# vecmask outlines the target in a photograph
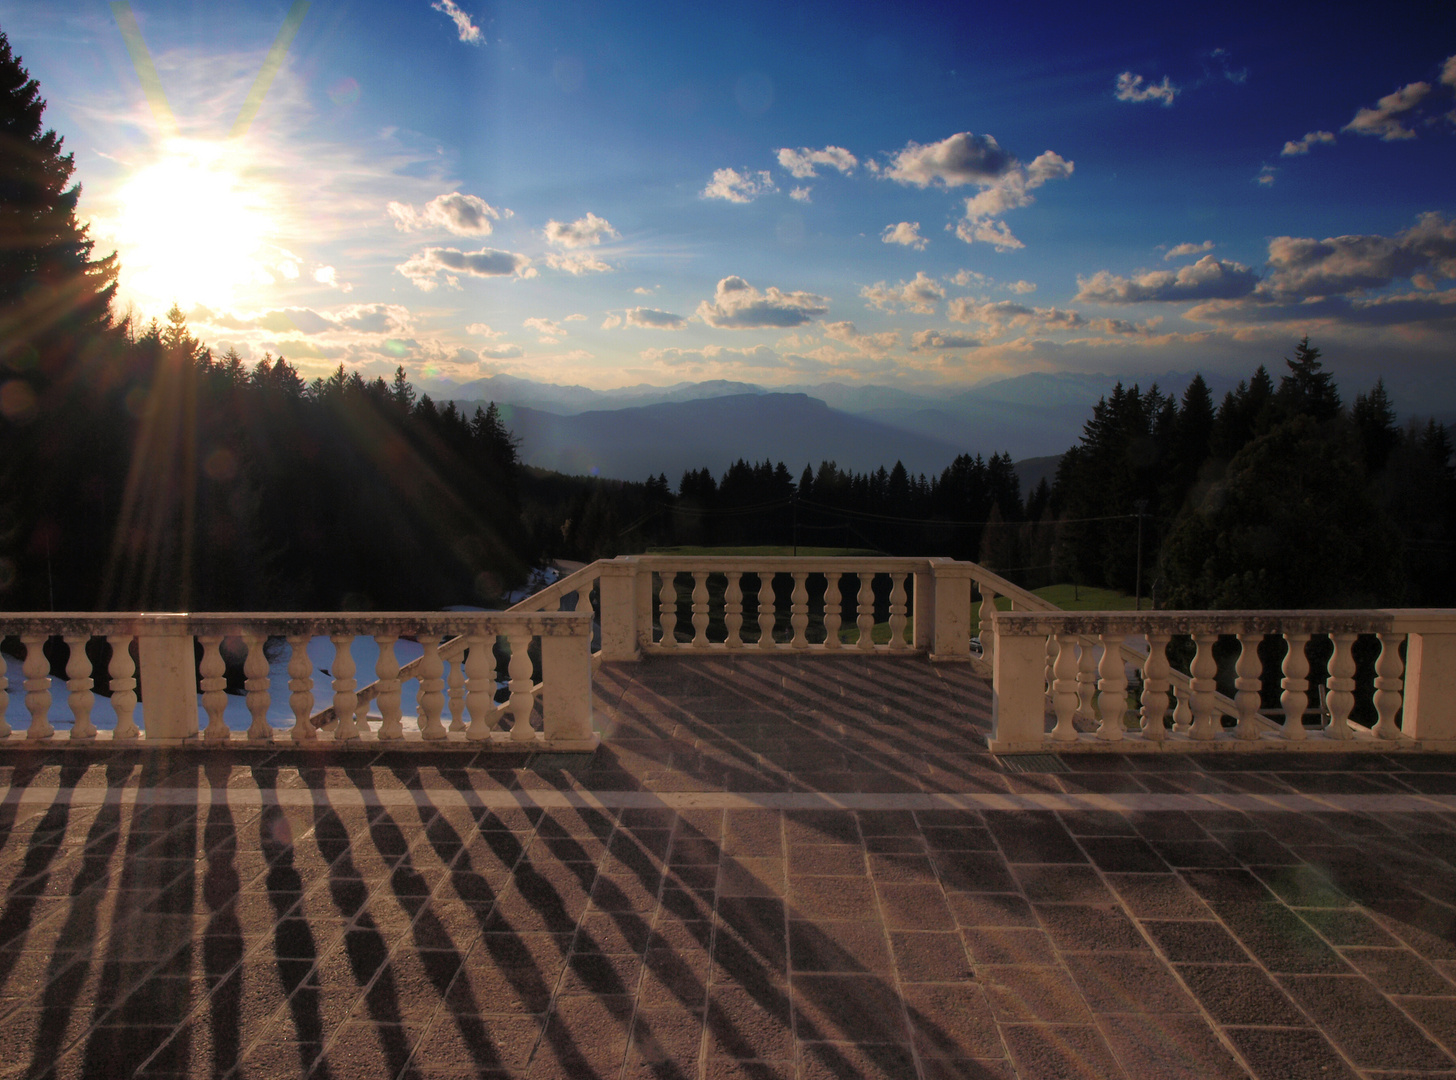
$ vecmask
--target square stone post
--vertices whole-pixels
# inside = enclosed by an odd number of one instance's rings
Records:
[[[601,628],[601,653],[603,661],[637,661],[641,655],[637,580],[640,575],[636,557],[619,557],[613,560],[600,562],[599,592]]]
[[[931,558],[930,571],[934,581],[933,626],[930,654],[931,661],[949,661],[970,660],[971,577],[973,564],[945,558]],[[919,643],[920,615],[917,609],[917,644]]]
[[[1456,741],[1456,634],[1427,634],[1409,633],[1407,643],[1402,732],[1406,737],[1422,741]]]
[[[568,629],[578,632],[541,633],[543,748],[561,752],[584,752],[595,750],[601,739],[592,727],[592,664],[590,622],[584,620]],[[548,626],[546,630],[559,629]]]
[[[153,629],[143,623],[138,629],[139,674],[144,732],[147,742],[174,744],[198,737],[199,725],[197,678],[193,636],[183,628],[167,626]]]
[[[1046,644],[1044,635],[1014,635],[1000,634],[998,638],[993,660],[991,722],[992,728],[987,747],[994,753],[1045,750],[1046,693],[1045,682]]]

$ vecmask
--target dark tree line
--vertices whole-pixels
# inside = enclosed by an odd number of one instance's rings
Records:
[[[1045,527],[1055,529],[1054,552],[1058,577],[1133,590],[1141,514],[1145,593],[1156,584],[1160,606],[1234,608],[1446,606],[1456,601],[1456,482],[1449,432],[1437,423],[1399,425],[1382,381],[1344,405],[1337,385],[1306,338],[1297,345],[1278,384],[1263,365],[1215,406],[1204,379],[1196,376],[1179,400],[1158,390],[1118,387],[1095,405],[1080,442],[1061,461]]]

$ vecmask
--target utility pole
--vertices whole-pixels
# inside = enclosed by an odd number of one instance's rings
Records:
[[[1143,520],[1148,504],[1148,499],[1138,499],[1135,504],[1137,511],[1137,548],[1135,582],[1135,610],[1141,611],[1141,581],[1143,540]]]

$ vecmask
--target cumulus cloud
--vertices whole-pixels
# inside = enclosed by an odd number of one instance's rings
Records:
[[[1155,101],[1167,106],[1171,105],[1180,89],[1172,84],[1166,75],[1160,83],[1145,83],[1144,78],[1129,71],[1118,74],[1115,84],[1115,95],[1118,101],[1137,103]]]
[[[981,302],[973,298],[957,298],[948,304],[948,317],[955,322],[980,324],[991,328],[997,335],[1009,329],[1054,330],[1069,330],[1083,328],[1089,324],[1079,312],[1054,307],[1038,308],[1011,301]]]
[[[316,268],[312,274],[313,280],[319,284],[332,288],[336,288],[345,293],[352,292],[353,288],[351,283],[339,281],[334,267],[330,265],[324,265]]]
[[[1411,83],[1380,99],[1375,106],[1359,109],[1353,119],[1342,130],[1379,137],[1383,141],[1393,141],[1415,138],[1415,132],[1402,121],[1430,94],[1432,87],[1427,83],[1422,81]]]
[[[985,274],[967,269],[962,269],[946,280],[959,287],[977,286],[988,289],[994,283],[994,279]]]
[[[1155,316],[1141,323],[1115,318],[1101,318],[1090,320],[1089,325],[1094,329],[1110,335],[1121,336],[1148,336],[1162,321],[1162,316]]]
[[[1272,294],[1311,296],[1349,293],[1383,288],[1403,279],[1426,275],[1433,279],[1456,278],[1456,221],[1434,212],[1421,215],[1416,225],[1392,237],[1377,235],[1347,235],[1320,240],[1282,236],[1269,241],[1269,272],[1262,291]]]
[[[1078,301],[1106,304],[1175,301],[1191,301],[1242,296],[1252,292],[1259,276],[1247,266],[1205,255],[1196,262],[1176,271],[1166,270],[1149,271],[1130,277],[1121,277],[1102,270],[1088,278],[1078,277]]]
[[[958,223],[955,230],[958,237],[967,243],[978,241],[990,244],[999,252],[1004,252],[1024,248],[1024,244],[1012,234],[1003,221],[995,220],[974,220],[968,219]]]
[[[748,203],[761,195],[777,190],[768,171],[755,172],[747,170],[741,173],[732,167],[715,170],[711,180],[699,195],[703,198],[723,200],[738,203]]]
[[[686,318],[663,310],[639,307],[625,311],[625,325],[650,329],[667,330],[680,330],[686,325]]]
[[[1026,280],[1019,280],[1006,286],[1009,291],[1018,294],[1029,294],[1036,291],[1038,285]]]
[[[1286,142],[1281,151],[1281,156],[1296,156],[1308,154],[1312,146],[1319,144],[1332,144],[1336,143],[1336,137],[1332,132],[1321,130],[1307,132],[1301,139]]]
[[[1015,158],[1003,149],[993,136],[962,132],[932,144],[921,144],[911,141],[884,166],[871,165],[872,170],[897,182],[922,188],[933,186],[952,188],[969,184],[990,185],[1016,166]]]
[[[699,366],[727,363],[733,366],[766,369],[782,368],[786,366],[784,359],[769,346],[759,345],[741,349],[709,345],[700,349],[662,348],[646,348],[640,353],[642,360],[670,367]]]
[[[1456,53],[1445,60],[1439,80],[1443,84],[1456,90]]]
[[[204,324],[235,330],[263,330],[272,333],[300,333],[311,336],[344,332],[379,335],[405,333],[413,323],[409,309],[401,305],[382,303],[348,305],[332,310],[297,308],[270,309],[247,315],[218,312],[199,306],[187,314],[193,324]]]
[[[590,252],[563,253],[551,252],[543,259],[549,268],[575,275],[589,273],[613,271],[614,267]]]
[[[900,338],[898,330],[872,333],[861,333],[850,320],[823,324],[824,333],[827,338],[841,343],[872,356],[882,356],[898,345]]]
[[[846,175],[852,173],[858,164],[857,158],[846,149],[834,146],[827,146],[821,150],[781,148],[776,152],[779,165],[797,179],[807,179],[818,175],[816,168],[820,166],[833,168]]]
[[[495,330],[487,324],[481,323],[473,323],[466,326],[466,332],[474,336],[479,336],[492,339],[502,336],[504,332]]]
[[[919,234],[920,222],[901,222],[884,228],[881,236],[882,242],[910,247],[916,250],[924,250],[929,242]]]
[[[761,293],[737,275],[719,280],[713,301],[701,301],[696,314],[708,325],[719,329],[788,328],[802,325],[828,311],[829,299],[803,291],[785,293],[772,286]]]
[[[890,285],[883,281],[862,288],[860,295],[868,301],[868,305],[888,312],[903,308],[918,314],[934,314],[937,302],[946,296],[944,287],[923,272],[917,272],[915,278],[908,282],[903,281],[896,285]]]
[[[1278,169],[1273,166],[1266,164],[1261,167],[1255,181],[1262,186],[1272,186],[1275,182]]]
[[[567,333],[564,328],[552,320],[542,317],[531,317],[523,320],[523,327],[536,331],[540,336],[541,343],[554,344]]]
[[[981,339],[971,334],[949,330],[923,330],[915,332],[912,336],[912,349],[916,351],[927,351],[931,350],[977,348],[982,345]]]
[[[498,360],[516,358],[523,356],[525,351],[518,345],[510,344],[493,346],[485,346],[478,350],[480,355],[485,358]]]
[[[800,202],[807,203],[811,202],[811,188],[808,186],[797,186],[790,190],[790,198]]]
[[[388,203],[386,209],[395,222],[396,228],[402,231],[416,231],[437,226],[457,235],[489,235],[492,231],[492,221],[501,219],[501,211],[474,195],[452,192],[437,197],[426,204],[422,210],[417,211],[412,205],[395,202]]]
[[[1189,242],[1176,245],[1169,249],[1163,256],[1165,261],[1202,253],[1212,250],[1216,245],[1210,239],[1200,243]]]
[[[606,315],[601,325],[601,329],[606,330],[614,329],[622,325],[623,321],[622,317],[614,313]]]
[[[460,42],[483,46],[485,40],[479,28],[463,10],[452,0],[435,0],[431,5],[433,10],[443,13],[454,22]]]
[[[656,287],[651,287],[639,286],[632,289],[635,294],[646,296],[651,295]]]
[[[529,258],[524,255],[488,248],[473,252],[463,252],[457,249],[429,247],[394,268],[423,291],[430,291],[438,285],[437,278],[443,277],[448,286],[457,288],[460,276],[477,277],[492,277],[513,276],[523,278],[534,277],[536,273]]]
[[[552,220],[548,221],[544,231],[545,239],[551,244],[572,249],[598,245],[604,237],[614,238],[619,235],[617,231],[609,222],[589,211],[585,216],[569,224]]]

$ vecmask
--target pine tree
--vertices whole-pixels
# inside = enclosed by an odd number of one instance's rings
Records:
[[[1391,453],[1401,440],[1401,434],[1396,422],[1396,414],[1383,383],[1383,379],[1379,379],[1368,394],[1357,394],[1351,410],[1351,417],[1360,436],[1366,467],[1372,475],[1381,472]]]
[[[4,33],[0,31],[0,364],[11,373],[25,373],[37,391],[76,379],[83,359],[96,356],[99,340],[110,327],[110,306],[116,287],[117,264],[115,253],[95,261],[91,257],[93,243],[75,215],[81,186],[67,186],[74,170],[73,154],[61,154],[63,140],[52,130],[43,130],[42,118],[46,105],[36,84],[14,54]]]
[[[1332,419],[1339,414],[1342,404],[1331,373],[1322,370],[1320,349],[1310,346],[1307,334],[1296,347],[1294,357],[1285,359],[1290,373],[1281,379],[1277,399],[1294,415],[1308,415],[1318,423]]]

